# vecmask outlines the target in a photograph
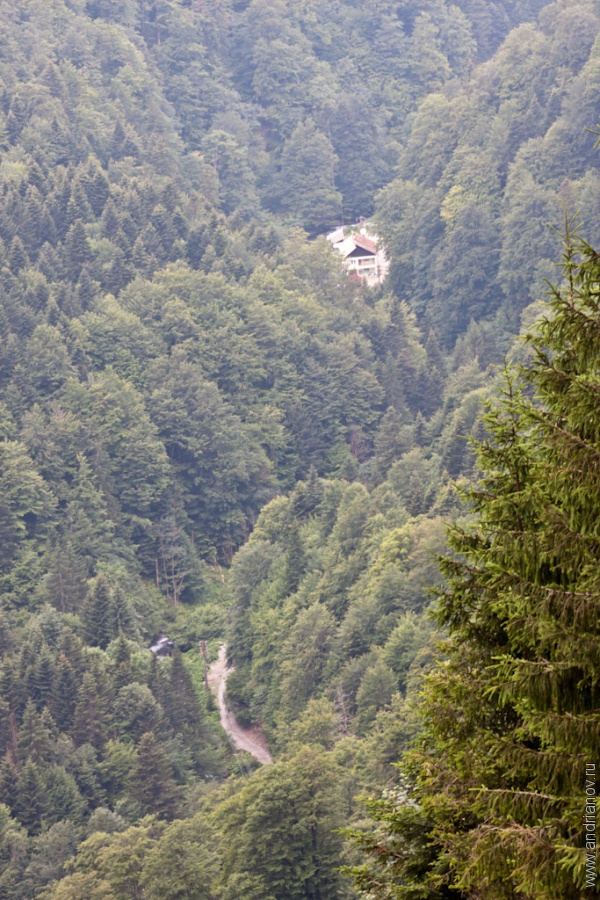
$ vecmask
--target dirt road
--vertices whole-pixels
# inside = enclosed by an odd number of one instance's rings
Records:
[[[266,741],[260,730],[255,728],[245,729],[238,723],[234,715],[226,706],[225,697],[226,684],[228,675],[232,670],[227,667],[226,652],[226,645],[221,645],[218,657],[210,666],[208,677],[209,684],[216,698],[220,716],[221,725],[228,735],[234,747],[238,750],[250,753],[264,765],[272,763],[272,758],[269,752]]]

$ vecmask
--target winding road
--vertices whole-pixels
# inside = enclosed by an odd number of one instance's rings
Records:
[[[220,716],[221,725],[228,735],[235,749],[241,751],[249,753],[265,766],[273,762],[264,737],[258,728],[243,728],[237,721],[234,715],[228,708],[225,701],[225,696],[227,677],[233,670],[227,667],[226,645],[221,645],[217,659],[211,664],[208,675],[209,684],[216,698]]]

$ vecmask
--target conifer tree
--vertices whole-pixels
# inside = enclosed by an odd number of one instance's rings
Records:
[[[12,743],[11,726],[11,712],[9,704],[4,699],[0,698],[0,754],[4,754]]]
[[[43,718],[37,711],[33,700],[29,699],[26,705],[21,726],[19,730],[18,743],[19,756],[23,761],[30,759],[37,764],[42,764],[50,760],[52,752],[52,735],[48,720]]]
[[[39,709],[43,707],[49,702],[52,690],[52,686],[54,677],[54,661],[47,647],[46,646],[39,656],[35,666],[35,676],[36,688],[33,697],[36,702]]]
[[[48,180],[41,168],[34,160],[29,164],[27,180],[29,185],[33,186],[39,191],[41,195],[45,196],[48,189]]]
[[[99,646],[104,649],[115,636],[114,625],[114,609],[112,592],[108,581],[105,576],[99,575],[83,606],[82,615],[85,639],[92,646]]]
[[[29,249],[29,253],[37,251],[46,237],[40,229],[40,222],[42,214],[42,199],[38,190],[33,187],[28,187],[25,199],[23,220],[20,229],[20,235],[26,245]]]
[[[41,828],[42,820],[47,807],[47,798],[40,772],[36,764],[29,758],[22,768],[18,779],[17,794],[15,799],[14,814],[30,833],[38,833]]]
[[[111,263],[103,278],[103,286],[111,293],[116,296],[125,287],[126,283],[130,280],[131,276],[126,263],[125,255],[121,247],[116,246],[114,250]],[[119,235],[116,235],[117,240]]]
[[[163,705],[168,713],[169,719],[174,730],[193,740],[201,735],[202,727],[202,710],[190,675],[184,664],[182,654],[175,649],[172,660],[166,696],[163,701]]]
[[[77,453],[78,470],[73,480],[71,491],[71,498],[66,510],[66,519],[70,541],[81,559],[86,561],[88,574],[92,574],[96,561],[109,557],[114,533],[114,526],[111,520],[103,494],[98,487],[91,467],[83,453]],[[99,577],[100,584],[95,585],[97,589],[104,592],[102,600],[98,597],[94,602],[105,603],[110,609],[110,602],[105,595],[109,589],[104,578]]]
[[[88,671],[83,676],[74,713],[73,734],[77,743],[82,744],[88,743],[95,747],[101,747],[108,738],[108,729],[109,721],[107,697],[100,679]]]
[[[113,201],[109,200],[104,208],[100,221],[103,236],[111,240],[118,231],[120,227],[120,219]]]
[[[164,706],[167,689],[165,684],[165,680],[161,666],[158,659],[155,654],[151,654],[150,667],[148,675],[148,685],[153,695],[158,702]]]
[[[62,731],[69,731],[72,725],[77,700],[78,686],[78,680],[74,668],[64,654],[60,654],[57,660],[52,688],[51,711],[58,727]]]
[[[489,437],[479,445],[480,480],[467,494],[477,518],[473,527],[451,529],[451,545],[457,556],[442,562],[447,584],[440,598],[439,618],[449,631],[445,660],[430,678],[424,701],[425,739],[404,763],[417,782],[411,804],[377,809],[377,818],[390,829],[389,841],[363,839],[379,869],[358,871],[358,883],[377,897],[437,896],[440,885],[467,897],[565,900],[586,895],[585,764],[596,765],[600,740],[598,665],[600,650],[600,406],[600,301],[600,259],[593,249],[567,232],[563,290],[553,290],[549,311],[528,339],[533,359],[519,371],[507,371],[501,396],[484,417]]]
[[[6,613],[6,610],[0,608],[0,659],[11,652],[14,646],[14,635],[11,630],[9,618]]]
[[[96,159],[90,157],[84,174],[82,177],[82,183],[85,189],[88,201],[96,217],[101,215],[108,200],[110,191],[108,179]]]
[[[89,744],[84,744],[76,749],[69,761],[80,792],[85,797],[92,808],[105,805],[108,800],[99,779],[101,772],[98,764],[96,750]]]
[[[97,295],[100,289],[100,283],[93,278],[92,269],[91,264],[85,264],[82,268],[76,287],[76,294],[78,303],[82,311],[86,311],[90,309],[94,299]]]
[[[69,229],[66,236],[64,247],[64,251],[67,274],[72,282],[76,282],[80,275],[84,265],[90,261],[91,257],[90,247],[83,223],[79,217]]]
[[[45,823],[51,824],[66,819],[76,822],[80,822],[86,810],[86,803],[77,786],[75,778],[62,766],[54,765],[46,769],[43,774],[43,780],[47,801],[47,809],[45,819]]]
[[[15,236],[11,242],[10,247],[8,252],[7,263],[10,270],[13,274],[16,274],[29,265],[29,258],[22,241],[18,236]]]
[[[57,281],[62,274],[62,267],[60,262],[58,253],[49,241],[46,239],[41,248],[37,258],[36,265],[37,269],[44,274],[48,281]]]
[[[9,754],[6,754],[0,763],[0,795],[3,801],[9,808],[14,809],[17,799],[19,776],[19,772],[15,763]]]
[[[284,590],[286,595],[294,593],[298,588],[304,572],[306,564],[306,560],[301,538],[298,522],[295,518],[290,525],[287,537],[287,547],[284,580]]]
[[[68,660],[73,667],[76,673],[82,674],[84,666],[84,646],[80,638],[69,628],[65,628],[62,633],[58,648],[58,652],[63,654]]]
[[[76,222],[87,223],[93,220],[94,216],[92,209],[88,201],[87,194],[81,181],[78,177],[73,183],[71,193],[66,212],[68,222],[72,227]]]
[[[136,631],[132,608],[128,598],[123,588],[117,585],[113,591],[112,602],[112,637],[114,638],[120,634],[132,638],[136,636]]]
[[[145,812],[156,813],[163,818],[171,818],[176,814],[178,795],[177,789],[173,776],[172,767],[164,750],[153,732],[147,732],[142,737],[139,744],[139,754],[137,764],[133,774],[132,785],[132,795],[141,805]]]
[[[113,675],[112,680],[114,692],[117,693],[123,687],[131,682],[133,671],[131,663],[131,653],[129,645],[121,631],[116,643]]]

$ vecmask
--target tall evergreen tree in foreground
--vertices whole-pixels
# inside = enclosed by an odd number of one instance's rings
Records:
[[[374,861],[353,871],[358,885],[376,898],[454,897],[552,899],[586,897],[596,850],[586,846],[586,780],[596,775],[600,761],[600,333],[600,258],[588,244],[567,232],[563,271],[565,288],[553,290],[548,312],[527,340],[533,354],[529,365],[506,372],[501,398],[489,407],[485,420],[489,437],[479,445],[480,481],[466,493],[477,518],[471,528],[452,527],[450,541],[456,557],[442,562],[447,584],[440,598],[439,617],[449,632],[444,659],[428,680],[423,707],[425,730],[422,742],[403,762],[414,786],[400,797],[370,804],[380,830],[376,836],[354,835]]]

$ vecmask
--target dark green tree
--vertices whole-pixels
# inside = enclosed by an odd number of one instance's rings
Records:
[[[584,788],[598,744],[597,652],[600,646],[600,607],[598,518],[600,435],[598,407],[600,310],[597,290],[600,268],[596,251],[567,232],[563,272],[565,288],[553,290],[548,313],[528,337],[532,358],[520,371],[506,371],[500,398],[491,405],[484,420],[489,437],[478,445],[481,479],[466,493],[476,517],[471,528],[452,527],[450,544],[457,555],[442,563],[447,582],[440,598],[439,619],[449,632],[444,660],[429,679],[424,700],[425,735],[404,763],[416,783],[410,806],[379,807],[378,818],[390,827],[391,838],[369,848],[378,862],[369,875],[359,874],[359,883],[377,896],[410,896],[420,884],[424,896],[436,896],[436,884],[488,898],[572,898],[586,895],[586,842]],[[411,817],[416,846],[407,845]]]
[[[43,776],[44,787],[47,799],[47,808],[45,818],[45,824],[53,824],[65,819],[75,823],[81,823],[87,807],[86,802],[79,790],[74,776],[66,771],[63,766],[54,765],[44,769]]]
[[[137,633],[132,605],[125,591],[120,585],[116,585],[112,593],[112,637],[122,635],[129,638],[135,638]]]
[[[197,748],[203,734],[203,711],[190,674],[185,665],[182,654],[176,649],[173,655],[169,675],[168,682],[165,686],[163,704],[174,731],[183,734],[193,746]]]
[[[29,758],[20,770],[14,809],[14,813],[23,826],[32,834],[36,834],[41,830],[43,818],[48,807],[48,800],[39,767]]]
[[[113,667],[112,682],[115,693],[133,680],[133,668],[131,662],[131,652],[130,645],[121,631],[116,643]]]
[[[54,720],[61,731],[69,732],[72,725],[76,707],[79,683],[77,675],[72,665],[64,654],[60,654],[56,661],[50,706]]]
[[[103,575],[99,575],[87,596],[82,609],[82,616],[84,636],[89,645],[105,648],[115,636],[114,621],[115,621],[113,593],[108,579]]]
[[[147,686],[134,682],[121,688],[115,700],[113,708],[115,722],[124,738],[139,741],[145,733],[151,732],[162,738],[165,734],[163,714],[162,709]]]
[[[224,881],[230,885],[227,896],[231,896],[232,881],[257,885],[263,883],[274,900],[333,900],[340,896],[340,880],[336,868],[339,863],[340,842],[335,830],[340,820],[339,797],[336,786],[338,774],[332,762],[314,750],[306,748],[291,760],[277,763],[256,774],[240,792],[219,807],[219,819],[224,831]]]
[[[298,588],[305,571],[306,564],[306,560],[298,522],[295,518],[289,527],[286,541],[287,545],[284,578],[284,591],[286,595],[294,593]]]
[[[303,228],[311,234],[325,232],[341,220],[341,194],[336,190],[334,181],[337,159],[328,136],[319,130],[311,118],[298,125],[282,148],[278,193],[280,206],[292,223]]]
[[[0,764],[0,790],[3,801],[10,809],[14,809],[17,801],[19,778],[19,771],[11,755],[7,753]]]
[[[23,243],[18,236],[14,236],[10,244],[7,259],[7,263],[10,270],[15,275],[25,268],[29,265],[29,259]]]
[[[64,246],[65,264],[67,275],[72,282],[76,283],[80,276],[84,265],[91,261],[91,252],[89,243],[83,223],[79,217],[69,229],[66,235]]]
[[[87,671],[83,676],[74,713],[73,736],[77,744],[84,744],[88,743],[97,748],[101,747],[107,740],[109,736],[108,729],[110,722],[107,691],[105,681],[101,673],[94,673]]]
[[[47,556],[48,571],[44,583],[44,598],[61,612],[71,612],[82,608],[86,592],[86,567],[85,562],[76,551],[70,539],[60,540],[50,547]]]
[[[54,725],[51,717],[40,715],[36,709],[34,701],[29,699],[25,708],[21,725],[19,729],[18,744],[19,757],[23,762],[30,759],[37,765],[42,765],[50,761],[54,751],[52,729]]]
[[[132,795],[147,813],[155,813],[164,818],[172,818],[176,813],[178,805],[178,791],[174,780],[172,767],[165,752],[154,732],[148,732],[143,735],[139,743],[137,763],[132,778]]]

